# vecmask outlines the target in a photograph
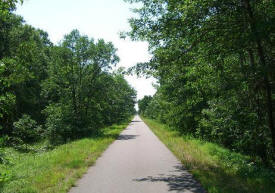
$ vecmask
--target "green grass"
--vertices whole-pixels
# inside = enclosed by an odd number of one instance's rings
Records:
[[[95,163],[96,160],[109,145],[117,138],[119,134],[128,124],[125,124],[119,125],[114,125],[104,129],[103,135],[95,138],[87,138],[75,141],[59,146],[52,150],[46,151],[41,150],[35,153],[25,153],[19,152],[11,148],[5,148],[5,153],[10,161],[9,165],[0,165],[0,172],[10,171],[6,175],[9,180],[0,186],[0,192],[5,193],[66,193],[75,183],[78,178],[79,178],[87,171],[88,167]],[[39,147],[43,147],[43,144],[38,144],[33,149],[39,149]]]
[[[194,176],[202,185],[208,193],[275,193],[275,172],[271,169],[265,168],[259,163],[252,162],[249,156],[246,156],[229,150],[216,144],[207,142],[190,137],[181,135],[176,131],[171,129],[165,125],[153,120],[142,118],[151,129],[159,138],[174,154]]]

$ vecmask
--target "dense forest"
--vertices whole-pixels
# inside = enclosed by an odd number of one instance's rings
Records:
[[[14,14],[18,1],[14,0],[7,1],[0,1],[0,122],[0,147],[7,146],[13,146],[19,149],[22,145],[33,143],[42,140],[47,140],[53,145],[62,144],[72,140],[100,133],[100,129],[114,123],[119,123],[127,119],[135,113],[134,107],[135,103],[136,91],[131,88],[123,76],[122,70],[113,70],[119,59],[112,43],[101,40],[95,40],[88,37],[75,30],[64,36],[63,40],[57,46],[50,41],[46,32],[26,24],[21,16]],[[0,161],[4,159],[0,150]]]
[[[131,3],[139,2],[140,8],[134,10],[138,17],[130,19],[131,31],[121,35],[128,35],[134,40],[148,40],[153,57],[148,63],[140,63],[133,69],[139,74],[143,74],[155,77],[159,83],[156,94],[152,97],[148,96],[139,101],[140,115],[159,120],[182,132],[202,139],[220,144],[235,151],[245,153],[257,159],[259,158],[267,164],[274,164],[275,154],[274,104],[275,98],[274,92],[275,50],[275,5],[273,0],[262,1],[240,0],[198,0],[194,1],[176,0],[127,0]]]

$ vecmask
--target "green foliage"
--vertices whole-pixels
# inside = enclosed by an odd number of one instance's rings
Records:
[[[46,132],[51,142],[56,143],[62,143],[67,141],[99,132],[98,129],[105,125],[116,123],[123,121],[133,114],[136,93],[128,84],[122,75],[116,74],[111,74],[109,71],[119,60],[115,53],[116,50],[111,43],[105,43],[103,39],[96,42],[86,36],[81,35],[79,31],[73,30],[71,33],[65,36],[59,47],[54,47],[51,51],[52,59],[48,69],[48,78],[43,82],[42,89],[43,96],[51,103],[44,110],[46,117]]]
[[[275,173],[273,169],[264,167],[264,164],[259,160],[253,160],[255,158],[234,152],[217,144],[208,142],[201,139],[197,139],[188,135],[183,135],[178,131],[156,121],[151,119],[143,118],[146,123],[159,138],[176,156],[193,175],[200,182],[207,192],[212,193],[273,193],[275,186]]]
[[[11,178],[10,173],[7,171],[3,171],[5,172],[0,172],[0,191],[5,182],[9,181]]]
[[[21,149],[29,149],[29,145],[25,144],[44,138],[48,139],[53,144],[58,144],[91,135],[101,133],[100,129],[104,126],[125,121],[134,113],[134,108],[136,93],[128,84],[121,73],[111,73],[112,68],[116,65],[119,59],[116,54],[116,50],[111,42],[106,42],[101,39],[97,41],[80,34],[79,30],[74,30],[70,33],[64,36],[63,41],[58,45],[54,45],[50,41],[47,33],[24,23],[22,18],[14,13],[18,0],[0,1],[0,21],[1,25],[0,34],[0,136],[4,136],[1,145],[14,145]]]
[[[40,113],[45,107],[46,102],[42,96],[41,98],[41,81],[45,79],[47,75],[46,72],[47,65],[49,61],[49,51],[51,44],[47,38],[47,34],[41,30],[37,30],[30,26],[22,24],[22,18],[10,13],[10,18],[6,21],[11,23],[4,34],[0,34],[1,37],[5,39],[2,46],[4,50],[1,54],[0,59],[0,81],[1,85],[0,92],[0,118],[1,126],[3,127],[0,133],[10,135],[12,132],[13,122],[17,121],[24,114],[28,114],[41,125],[44,121],[45,117]]]
[[[5,170],[0,167],[0,191],[1,189],[6,182],[11,179],[11,174],[9,170],[5,169]],[[1,148],[1,144],[0,147],[0,165],[2,164],[3,166],[4,164],[7,165],[9,164],[9,162],[6,157],[6,155],[4,151],[5,150]],[[0,139],[1,141],[1,137]]]
[[[5,164],[4,165],[0,163],[0,193],[28,193],[32,192],[47,193],[67,193],[69,190],[82,175],[88,170],[89,166],[93,165],[97,159],[118,136],[122,130],[126,128],[129,123],[128,119],[127,121],[119,125],[113,125],[109,127],[101,128],[102,132],[101,135],[89,137],[71,142],[63,145],[57,146],[53,149],[49,149],[45,150],[45,143],[33,144],[30,147],[37,150],[26,153],[17,151],[13,148],[4,147],[6,154],[6,158],[10,160],[12,164],[11,165]]]
[[[148,106],[152,99],[152,97],[150,96],[144,96],[144,98],[138,101],[139,112],[137,113],[142,114],[144,114],[146,109]]]
[[[273,63],[274,43],[274,26],[270,23],[275,21],[274,8],[274,3],[267,1],[234,0],[229,2],[225,0],[172,1],[168,0],[129,0],[130,4],[140,2],[140,8],[136,9],[137,17],[130,19],[132,30],[126,34],[134,40],[145,40],[149,42],[153,57],[150,62],[136,65],[137,74],[150,74],[159,80],[159,86],[157,92],[147,107],[143,114],[147,117],[158,119],[183,133],[188,133],[194,136],[218,143],[237,151],[246,153],[254,157],[261,157],[266,163],[274,164],[275,140],[274,115],[274,67]]]
[[[25,115],[25,113],[19,120],[13,123],[13,136],[22,140],[22,142],[27,143],[31,143],[36,141],[40,139],[41,126],[38,126],[36,121],[32,119],[31,118],[29,115]]]

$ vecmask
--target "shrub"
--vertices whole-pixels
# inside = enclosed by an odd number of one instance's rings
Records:
[[[57,145],[61,144],[66,143],[73,140],[92,135],[96,135],[100,124],[98,122],[94,122],[93,119],[89,120],[84,116],[79,115],[78,113],[74,113],[73,108],[69,104],[67,105],[60,104],[50,104],[44,111],[47,117],[45,127],[46,127],[45,132],[47,138],[52,145]],[[97,117],[94,117],[95,120],[101,120]]]
[[[8,171],[4,171],[3,168],[1,168],[0,173],[0,191],[1,189],[1,188],[5,182],[9,180],[11,178],[11,174],[10,171],[6,170]],[[7,158],[6,160],[5,154],[3,150],[3,149],[0,148],[0,164],[9,164],[9,160]]]
[[[31,143],[37,141],[41,136],[40,134],[42,129],[40,128],[42,127],[38,126],[36,121],[32,119],[31,118],[29,115],[24,114],[18,121],[13,123],[13,136],[16,137],[12,140],[14,141],[18,141],[18,143]]]
[[[71,126],[70,122],[65,120],[66,116],[67,115],[59,104],[50,104],[44,111],[44,112],[47,116],[46,123],[46,135],[52,145],[56,145],[64,143],[67,141],[69,141],[72,136],[72,132],[73,128]]]

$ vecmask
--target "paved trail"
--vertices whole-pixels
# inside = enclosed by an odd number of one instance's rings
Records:
[[[155,136],[141,119],[137,115],[129,126],[122,132],[120,136],[103,154],[97,161],[95,165],[90,168],[83,178],[78,181],[77,186],[72,188],[69,193],[171,193],[204,193],[202,188],[182,166],[180,162],[175,157],[159,139]]]

